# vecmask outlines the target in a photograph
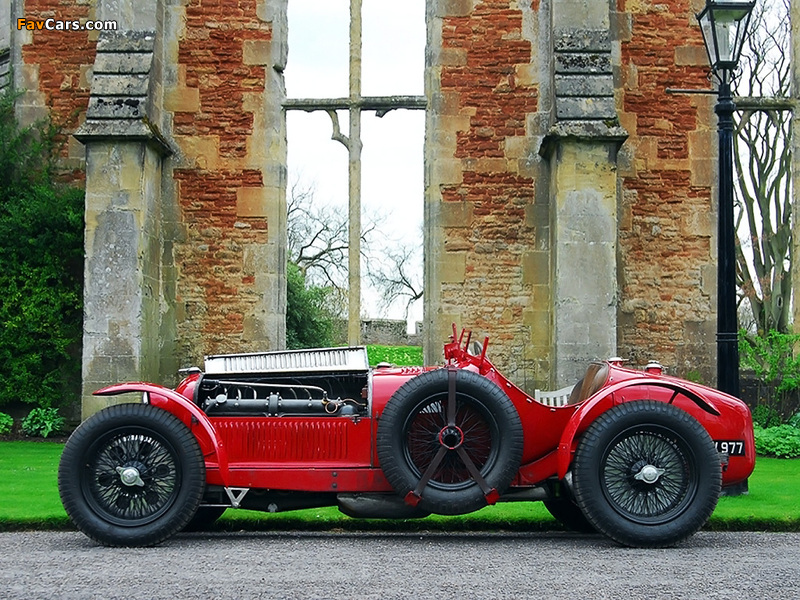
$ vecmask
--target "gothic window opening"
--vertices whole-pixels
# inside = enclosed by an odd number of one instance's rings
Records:
[[[288,160],[287,201],[292,211],[302,202],[305,217],[317,221],[307,232],[317,245],[304,245],[308,258],[321,250],[328,250],[330,260],[321,267],[309,267],[307,273],[314,284],[336,283],[347,291],[348,344],[361,343],[361,317],[421,318],[421,301],[408,302],[415,293],[421,293],[422,267],[423,151],[425,99],[423,89],[425,35],[425,0],[412,0],[402,3],[386,3],[379,0],[333,0],[323,3],[306,0],[289,0],[289,55],[286,69]],[[384,301],[384,293],[394,290],[398,300],[388,307]],[[297,252],[297,240],[290,240],[290,255]]]

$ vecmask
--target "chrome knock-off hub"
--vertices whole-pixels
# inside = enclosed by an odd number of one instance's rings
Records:
[[[633,477],[635,479],[651,485],[657,482],[660,477],[666,472],[664,470],[649,464],[642,467],[640,471]]]
[[[144,483],[140,476],[139,470],[134,467],[120,467],[115,468],[120,477],[121,482],[125,485],[131,487],[135,486],[144,487]]]

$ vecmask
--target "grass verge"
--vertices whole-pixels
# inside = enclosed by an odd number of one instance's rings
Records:
[[[466,515],[454,517],[433,516],[419,520],[362,520],[347,517],[334,508],[311,509],[275,514],[238,510],[229,510],[215,526],[216,530],[348,530],[405,531],[438,530],[456,531],[495,530],[534,531],[560,529],[541,503],[503,503]],[[60,502],[57,489],[57,467],[63,444],[48,442],[0,442],[0,531],[21,530],[55,530],[72,528]],[[759,458],[749,482],[750,493],[744,496],[722,497],[706,528],[719,531],[800,531],[800,460]]]

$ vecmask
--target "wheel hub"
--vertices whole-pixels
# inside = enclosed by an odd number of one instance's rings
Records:
[[[661,476],[666,472],[664,469],[658,468],[653,465],[647,464],[642,467],[638,473],[634,475],[634,479],[651,485],[656,483]]]
[[[464,442],[464,435],[461,429],[455,425],[451,425],[442,429],[439,434],[439,441],[441,445],[451,450],[458,448]]]
[[[131,487],[135,486],[140,487],[144,487],[145,484],[141,478],[139,470],[132,466],[125,467],[119,466],[115,468],[120,477],[120,481],[126,486]]]

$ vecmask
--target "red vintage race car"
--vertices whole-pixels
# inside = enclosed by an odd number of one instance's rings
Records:
[[[77,528],[101,544],[125,546],[154,545],[183,530],[203,528],[231,507],[273,512],[334,505],[347,515],[364,518],[407,518],[468,513],[499,501],[543,501],[554,517],[573,529],[600,532],[626,546],[650,547],[674,544],[698,531],[712,514],[723,486],[742,485],[754,469],[755,453],[751,415],[744,402],[713,389],[661,374],[658,366],[640,371],[623,368],[621,359],[594,363],[571,390],[531,397],[500,374],[485,356],[489,338],[470,352],[470,335],[454,329],[452,340],[444,346],[445,366],[434,368],[379,366],[370,370],[365,348],[342,348],[212,356],[205,359],[205,372],[192,368],[175,390],[148,383],[123,383],[97,391],[98,396],[141,392],[143,403],[112,405],[86,420],[68,440],[59,467],[59,489],[65,509]]]

